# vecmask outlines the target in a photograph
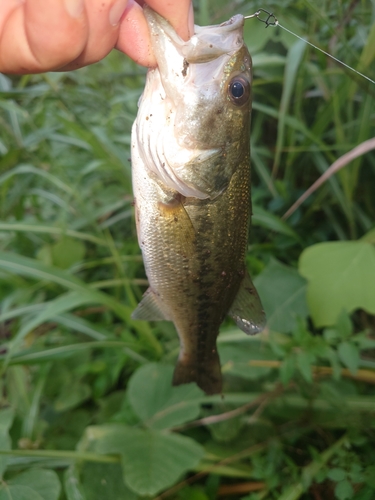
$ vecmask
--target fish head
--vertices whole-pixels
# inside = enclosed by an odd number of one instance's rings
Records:
[[[149,166],[167,186],[186,196],[194,196],[198,198],[214,198],[226,188],[241,157],[248,148],[250,120],[252,67],[251,58],[243,40],[244,17],[238,14],[226,22],[216,26],[196,27],[194,35],[187,41],[182,40],[168,22],[149,7],[145,7],[145,15],[149,26],[153,50],[158,64],[157,68],[149,70],[145,90],[142,98],[140,111],[137,121],[143,129],[139,135],[142,139],[141,147],[149,161]],[[147,121],[139,122],[147,116]]]

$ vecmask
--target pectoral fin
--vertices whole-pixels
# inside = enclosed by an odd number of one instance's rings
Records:
[[[161,309],[158,298],[151,288],[148,288],[146,292],[145,292],[141,301],[133,312],[131,316],[132,320],[133,319],[148,321],[152,321],[169,320]]]
[[[258,294],[253,284],[249,274],[246,271],[246,273],[236,297],[228,313],[234,320],[239,328],[247,334],[252,335],[258,333],[264,329],[266,322],[265,314]]]

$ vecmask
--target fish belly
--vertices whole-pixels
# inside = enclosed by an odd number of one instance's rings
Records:
[[[138,237],[150,286],[148,292],[152,297],[155,306],[160,312],[160,316],[174,322],[180,338],[180,354],[174,377],[174,385],[195,381],[207,394],[221,393],[222,383],[220,365],[216,344],[219,327],[229,310],[236,296],[245,273],[244,259],[247,242],[250,211],[249,176],[249,157],[247,152],[235,172],[226,191],[213,200],[199,200],[195,198],[184,198],[177,192],[166,188],[155,175],[146,169],[137,152],[137,145],[133,143],[133,183]]]

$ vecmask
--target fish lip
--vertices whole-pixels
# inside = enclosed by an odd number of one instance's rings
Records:
[[[173,39],[175,39],[183,43],[188,43],[181,39],[177,34],[174,29],[168,21],[156,12],[149,6],[145,3],[144,10],[144,14],[147,22],[150,28],[154,24],[156,24],[169,36]],[[224,31],[228,32],[236,30],[244,26],[244,16],[240,14],[236,14],[228,20],[224,22],[219,25],[205,26],[204,30],[210,29],[214,30],[220,29],[221,32],[223,28],[228,28]],[[200,26],[194,25],[195,30],[199,30],[202,28]]]
[[[221,28],[224,27],[229,27],[228,31],[231,31],[238,28],[243,26],[244,24],[244,16],[240,14],[238,14],[233,16],[228,20],[224,22],[219,25]]]
[[[146,3],[143,9],[144,13],[151,35],[158,35],[158,30],[162,31],[173,41],[177,43],[184,43],[184,41],[176,32],[169,22],[150,7]]]
[[[197,25],[194,26],[195,32],[188,41],[184,41],[176,32],[170,23],[146,4],[144,7],[144,14],[151,34],[152,44],[159,67],[164,54],[158,53],[158,47],[168,42],[162,40],[163,36],[174,46],[180,57],[190,63],[206,62],[215,59],[221,55],[228,54],[237,50],[243,45],[242,31],[244,24],[244,16],[237,14],[233,16],[228,20],[218,25],[207,26],[201,27]],[[237,31],[239,33],[235,44],[231,41],[225,40],[225,36]],[[202,36],[203,31],[206,36],[211,36],[220,35],[221,39],[215,39],[211,42]],[[196,56],[203,51],[205,56]]]

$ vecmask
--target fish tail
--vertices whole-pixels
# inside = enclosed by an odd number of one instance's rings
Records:
[[[196,358],[185,356],[180,357],[175,368],[173,379],[173,386],[194,382],[208,395],[220,393],[222,392],[222,379],[220,361],[216,348],[205,355],[204,362],[198,362]]]

